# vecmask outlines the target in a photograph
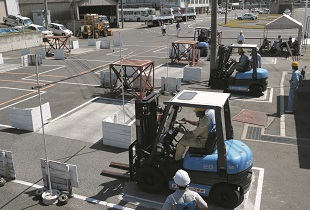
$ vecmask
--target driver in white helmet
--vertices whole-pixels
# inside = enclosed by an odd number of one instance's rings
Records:
[[[179,210],[183,209],[194,210],[197,205],[200,209],[207,209],[208,205],[198,193],[191,190],[187,187],[191,181],[189,176],[187,172],[181,169],[176,172],[176,173],[174,177],[174,181],[178,187],[178,189],[172,194],[168,196],[162,208],[162,210]]]

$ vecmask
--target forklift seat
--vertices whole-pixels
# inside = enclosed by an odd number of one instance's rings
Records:
[[[250,60],[247,60],[246,64],[244,65],[243,69],[237,69],[238,72],[246,72],[250,70]]]
[[[213,153],[216,147],[216,132],[210,132],[207,139],[205,143],[205,147],[203,148],[192,148],[190,147],[188,151],[190,154],[201,155],[208,155]]]

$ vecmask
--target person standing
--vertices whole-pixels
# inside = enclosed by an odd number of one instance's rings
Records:
[[[244,35],[242,31],[240,31],[239,35],[237,37],[237,43],[240,44],[244,44],[245,43],[245,39]]]
[[[162,208],[162,210],[184,210],[182,209],[194,210],[197,205],[200,209],[208,209],[208,205],[198,193],[188,189],[188,185],[190,184],[190,178],[187,172],[181,169],[179,170],[178,170],[173,178],[178,188],[175,192],[167,197],[165,202]]]
[[[288,106],[286,111],[284,112],[288,114],[289,114],[294,112],[295,100],[295,96],[297,88],[298,90],[299,81],[301,77],[301,73],[298,69],[298,62],[296,61],[295,60],[292,64],[292,74],[290,82],[290,87],[288,101]]]
[[[165,37],[166,33],[166,26],[163,22],[161,28],[162,32],[162,36],[163,34]]]
[[[180,25],[179,20],[176,25],[177,37],[179,37],[179,33],[181,29],[180,30]]]

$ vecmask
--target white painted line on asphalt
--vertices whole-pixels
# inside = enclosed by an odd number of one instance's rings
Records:
[[[239,97],[237,97],[233,95],[231,95],[230,99],[233,100],[239,100],[244,101],[257,102],[272,103],[273,93],[273,88],[271,88],[267,87],[266,93],[262,96],[258,98],[256,98],[248,97],[248,98],[243,96]],[[268,88],[270,93],[269,95],[269,98],[267,98],[267,94]]]
[[[117,204],[109,203],[108,202],[95,199],[87,197],[80,195],[74,194],[73,197],[81,200],[95,204],[97,204],[113,208],[125,210],[134,210],[134,209],[122,206]],[[39,189],[41,188],[45,188],[43,186],[32,183],[27,182],[19,180],[14,180],[10,181],[18,184],[21,184],[27,186]]]
[[[115,61],[112,61],[101,60],[97,60],[83,59],[65,59],[68,60],[79,61],[83,61],[98,62],[104,62],[111,63]]]
[[[37,97],[37,95],[36,95],[29,97],[19,101],[15,103],[9,105],[2,108],[0,108],[0,110],[2,110],[15,105],[28,100],[32,98]],[[41,95],[42,94],[46,93],[46,91],[41,91]],[[32,90],[34,92],[38,92],[36,90]],[[23,90],[23,89],[17,89],[19,90]],[[24,90],[25,91],[30,91],[28,90]],[[11,89],[13,89],[12,87]]]
[[[120,50],[114,50],[113,52],[105,54],[108,55],[113,55],[117,53],[118,53],[119,56]],[[128,48],[122,48],[122,50],[121,48],[122,52],[128,50]],[[119,47],[115,47],[112,49],[119,49]],[[125,55],[121,55],[124,57],[125,57]]]
[[[264,168],[253,167],[253,169],[258,170],[259,170],[259,174],[257,188],[256,196],[255,201],[254,210],[260,210],[261,199],[263,186],[264,174]]]
[[[285,107],[284,100],[284,83],[285,77],[287,73],[285,70],[283,73],[282,71],[282,75],[280,83],[280,117],[281,115],[280,120],[280,136],[286,136],[285,126],[285,122],[284,105]]]
[[[39,73],[39,75],[46,74],[48,72],[54,71],[62,68],[67,67],[63,65],[47,65],[50,66],[57,66],[59,67],[55,68]],[[33,74],[33,75],[26,77],[22,78],[22,80],[27,80],[27,79],[32,77],[36,77],[36,74]],[[46,65],[41,65],[44,66]]]
[[[13,127],[8,125],[0,124],[0,127],[11,128],[15,128]]]
[[[84,106],[101,97],[96,97],[88,101],[73,109],[54,119],[48,122],[53,122],[67,115],[68,115],[78,109],[79,109]]]
[[[63,82],[56,82],[59,84],[68,84],[73,85],[88,86],[95,87],[99,85],[97,84],[89,84],[77,83]],[[40,82],[50,83],[55,81],[43,80],[40,79]],[[35,79],[25,79],[23,80],[32,81],[38,81]]]

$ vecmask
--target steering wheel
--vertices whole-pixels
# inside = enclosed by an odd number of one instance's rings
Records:
[[[176,127],[175,127],[179,132],[180,128],[183,128],[184,131],[188,131],[188,130],[184,125],[187,123],[185,122],[181,122],[176,120],[175,123],[179,125]]]

